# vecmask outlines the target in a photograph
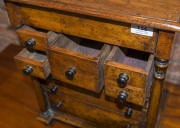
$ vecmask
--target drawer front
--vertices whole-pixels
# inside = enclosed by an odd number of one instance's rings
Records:
[[[59,101],[62,101],[62,104],[59,109],[60,112],[64,113],[77,118],[82,119],[89,122],[102,128],[107,128],[111,127],[116,128],[122,127],[123,128],[127,127],[129,125],[134,128],[143,128],[145,125],[145,121],[141,121],[137,120],[129,119],[124,116],[124,113],[117,113],[101,108],[101,106],[96,106],[94,105],[81,102],[73,98],[69,98],[69,97],[62,95],[57,96],[59,97],[50,97],[51,104],[56,104],[56,106]]]
[[[152,55],[148,55],[147,53],[147,58],[146,60],[142,60],[139,58],[141,55],[143,59],[146,58],[143,54],[146,54],[137,51],[131,51],[131,50],[128,52],[132,52],[133,56],[130,56],[126,49],[121,49],[118,47],[114,46],[114,47],[105,62],[104,67],[105,77],[104,75],[105,81],[105,94],[112,97],[116,98],[122,94],[120,92],[127,92],[126,101],[129,102],[142,106],[145,104],[146,94],[148,91],[150,84],[151,86],[152,74],[153,62],[154,56]],[[139,56],[137,57],[134,56],[134,52]],[[126,80],[126,76],[127,74],[128,78]]]
[[[51,71],[50,70],[49,63],[46,55],[39,53],[34,52],[32,53],[27,50],[28,49],[23,49],[19,54],[14,57],[15,62],[17,66],[24,74],[28,75],[32,75],[40,78],[45,79],[49,76]]]
[[[38,28],[60,32],[88,39],[94,40],[111,44],[125,47],[148,52],[153,53],[155,49],[157,33],[156,30],[153,32],[153,36],[152,37],[131,33],[131,24],[113,21],[105,19],[97,18],[73,13],[61,11],[59,10],[57,11],[53,9],[45,9],[40,7],[36,7],[30,6],[24,5],[26,6],[20,6],[20,8],[22,19],[23,24],[29,25],[30,26],[32,25]]]
[[[17,31],[20,41],[21,45],[22,45],[29,49],[34,49],[38,50],[43,51],[45,52],[46,50],[47,44],[52,41],[57,37],[57,34],[54,32],[50,31],[44,32],[40,30],[36,30],[32,28],[27,26],[24,26],[17,30]]]
[[[57,84],[52,84],[46,85],[46,91],[47,91],[51,107],[53,109],[57,110],[61,112],[80,119],[88,121],[88,122],[98,126],[99,127],[115,127],[113,128],[125,127],[126,125],[130,125],[133,127],[140,127],[140,128],[144,127],[145,119],[147,111],[141,108],[136,108],[134,105],[126,106],[126,104],[114,104],[113,99],[109,99],[104,95],[104,90],[102,90],[103,93],[100,94],[88,92],[89,91],[84,91],[78,88],[74,88],[66,83],[58,83],[60,84],[55,83]],[[131,108],[133,112],[131,115],[128,119],[125,115],[126,111],[127,108]],[[56,93],[52,93],[51,90],[53,86],[57,87]]]
[[[90,49],[87,47],[82,46],[82,47],[63,35],[61,35],[59,39],[56,42],[49,46],[48,51],[48,56],[52,73],[53,78],[57,79],[58,80],[66,82],[73,85],[93,91],[97,92],[99,93],[103,87],[104,83],[103,76],[103,64],[107,56],[110,51],[110,46],[108,45],[104,45],[101,50]],[[63,47],[58,47],[58,45],[60,45]],[[67,49],[72,49],[75,51],[69,50]],[[85,54],[85,52],[89,54],[89,55]]]

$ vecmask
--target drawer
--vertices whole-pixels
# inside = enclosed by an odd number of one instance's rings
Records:
[[[125,128],[129,126],[129,125],[133,128],[144,128],[145,126],[145,121],[141,120],[137,120],[141,114],[140,114],[133,109],[132,117],[130,118],[125,117],[125,114],[126,110],[121,112],[117,112],[103,107],[101,106],[97,106],[97,105],[86,102],[82,102],[72,97],[67,96],[62,94],[59,94],[55,96],[51,95],[50,98],[50,103],[52,108],[54,109],[58,109],[62,114],[62,115],[66,114],[70,116],[75,117],[79,119],[84,120],[88,122],[93,124],[99,128]],[[62,103],[61,104],[61,105],[58,104]],[[124,108],[127,109],[127,107]],[[133,116],[133,120],[132,118]]]
[[[30,27],[26,26],[24,26],[17,30],[17,31],[20,41],[21,45],[25,46],[28,49],[34,49],[38,50],[43,51],[45,52],[46,50],[47,44],[52,41],[57,37],[57,34],[54,32],[50,31],[46,31],[38,29],[34,29]]]
[[[143,106],[145,102],[146,96],[146,95],[151,84],[153,73],[153,65],[154,55],[147,53],[134,50],[120,47],[114,46],[112,50],[104,64],[104,68],[105,76],[104,74],[105,84],[105,94],[112,97],[117,98],[117,97],[121,99],[121,101],[125,101],[133,103],[139,105]]]
[[[26,49],[24,48],[19,54],[14,57],[15,62],[17,66],[23,73],[27,75],[31,75],[44,79],[46,79],[49,75],[51,71],[50,70],[49,63],[47,57],[44,53],[38,52],[30,52]]]
[[[70,86],[66,83],[61,82],[57,83],[46,83],[48,82],[44,83],[45,89],[47,92],[50,103],[50,105],[52,109],[77,118],[88,121],[88,122],[96,125],[99,127],[109,127],[118,128],[120,127],[125,128],[126,125],[130,125],[134,128],[134,127],[138,127],[143,128],[145,123],[145,119],[147,112],[147,110],[132,105],[126,106],[126,104],[116,104],[109,99],[104,95],[104,87],[101,94],[97,93],[93,93],[89,91],[83,91],[83,90],[76,87]],[[132,111],[131,115],[128,119],[128,117],[124,115],[129,107]],[[54,89],[55,86],[58,89]],[[55,92],[53,91],[56,90]]]
[[[110,52],[111,47],[109,45],[89,40],[77,38],[78,37],[67,37],[63,35],[60,35],[59,39],[52,43],[48,48],[47,53],[53,78],[58,80],[63,81],[76,86],[93,91],[99,93],[103,87],[104,85],[104,81],[103,64],[107,57]]]
[[[110,20],[84,15],[52,9],[46,9],[42,7],[39,7],[27,5],[21,5],[23,4],[19,5],[19,6],[23,24],[40,28],[67,34],[84,38],[94,40],[111,44],[124,47],[130,48],[151,53],[154,53],[157,37],[157,30],[154,29],[153,34],[153,36],[146,36],[138,34],[131,33],[131,24],[127,23]]]

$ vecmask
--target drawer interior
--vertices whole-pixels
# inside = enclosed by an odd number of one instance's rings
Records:
[[[50,44],[47,49],[47,54],[51,69],[53,78],[73,85],[76,86],[90,90],[95,92],[100,93],[104,85],[104,74],[103,65],[109,54],[111,50],[111,46],[100,42],[95,41],[67,35],[60,34],[58,39]],[[74,71],[71,79],[68,75],[68,73],[71,72],[70,69],[76,70]]]
[[[107,60],[113,61],[119,63],[120,63],[131,66],[140,68],[145,70],[148,69],[148,62],[150,55],[150,53],[148,53],[144,52],[131,49],[120,47],[113,47],[112,51],[109,56]]]
[[[97,57],[99,54],[104,44],[100,42],[95,41],[86,39],[82,39],[77,37],[71,36],[66,36],[68,35],[64,36],[63,35],[55,42],[54,46],[55,46],[65,49],[80,53],[88,55],[95,57]]]
[[[36,51],[31,52],[27,50],[23,50],[21,54],[22,56],[27,58],[41,62],[43,62],[47,59],[47,55],[46,57],[45,53],[38,51],[34,52]]]

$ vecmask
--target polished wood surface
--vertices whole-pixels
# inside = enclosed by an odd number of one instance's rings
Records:
[[[18,68],[21,72],[24,72],[22,71],[28,67],[26,66],[31,66],[33,70],[32,71],[30,74],[37,77],[45,79],[49,76],[51,72],[48,59],[47,56],[42,53],[39,53],[35,51],[31,52],[29,52],[25,47],[23,50],[14,57],[14,59]]]
[[[48,9],[41,7],[22,5],[20,7],[22,19],[23,24],[43,29],[50,30],[63,33],[80,37],[94,40],[116,45],[135,49],[139,50],[153,53],[155,48],[156,42],[157,32],[155,28],[154,30],[153,37],[136,34],[131,33],[131,24],[114,21],[105,19],[97,18],[85,15],[80,15],[80,14],[61,11],[53,9]]]
[[[10,0],[8,1],[18,2],[22,3],[35,5],[43,7],[53,8],[66,11],[75,12],[83,14],[88,15],[105,18],[107,19],[111,19],[124,22],[138,24],[146,26],[149,26],[154,28],[163,29],[174,31],[180,31],[179,14],[180,10],[179,8],[180,2],[177,0],[169,1],[157,0],[153,1],[143,0],[126,1],[122,0],[101,0],[99,1],[91,0],[82,1],[76,0],[30,0],[32,1],[27,0]]]
[[[39,83],[38,78],[37,78],[33,76],[31,76],[32,82],[33,87],[34,85],[34,90],[36,95],[39,106],[40,109],[42,114],[47,112],[48,107],[47,109],[48,104],[48,102],[47,104],[45,97],[46,99],[44,91],[42,85],[43,87],[43,85]]]
[[[152,53],[156,50],[155,59],[159,58],[159,64],[161,65],[165,59],[170,59],[168,58],[171,49],[174,33],[169,31],[180,31],[179,12],[178,6],[180,2],[176,0],[170,2],[166,1],[157,0],[153,2],[145,0],[143,1],[137,0],[133,1],[111,0],[96,1],[92,0],[80,1],[74,0],[70,1],[60,0],[33,0],[29,1],[25,0],[7,0],[6,3],[13,26],[19,24],[19,27],[24,24],[30,26],[62,33],[81,37],[106,43],[112,44],[146,52]],[[104,72],[98,73],[97,69],[104,63],[99,64],[100,56],[76,54],[78,52],[69,51],[72,49],[57,48],[56,45],[54,49],[48,49],[48,59],[51,59],[50,63],[51,69],[55,69],[52,74],[53,78],[78,86],[83,88],[88,82],[91,88],[86,88],[99,93],[103,85],[98,87],[98,79],[103,78],[99,75]],[[153,92],[148,91],[149,87],[143,88],[143,92],[137,91],[139,89],[129,89],[125,88],[128,93],[133,93],[127,98],[133,99],[132,103],[136,103],[136,105],[143,105],[149,96],[150,103],[146,104],[149,110],[147,116],[147,128],[151,128],[155,126],[156,120],[163,83],[164,82],[156,82],[164,78],[165,71],[160,67],[156,72],[157,66],[154,73],[156,78],[153,85]],[[153,27],[155,33],[153,37],[139,36],[130,32],[131,24],[135,24]],[[69,69],[74,67],[81,70],[77,72],[74,79],[68,81],[66,78]],[[114,91],[111,88],[112,83],[108,82],[109,84],[106,93],[110,96],[117,98],[118,93],[120,90],[113,87]],[[139,81],[149,81],[148,83],[152,82],[146,78],[152,78],[152,73],[146,72],[145,67],[138,65],[143,70],[139,71],[147,75],[145,79]],[[109,76],[113,76],[115,70],[121,68],[117,68],[118,63],[111,63],[111,67],[117,67],[114,69],[109,69]],[[82,108],[83,104],[79,105],[77,101],[77,109],[88,111],[90,109],[88,105]],[[99,119],[101,117],[106,120],[103,116],[103,110],[99,111],[95,106],[93,110],[101,113],[99,117],[95,116]],[[19,66],[24,68],[27,63],[21,62],[19,63],[16,62]],[[113,113],[109,113],[115,118],[113,124],[120,123],[116,119],[116,115],[112,115]],[[50,71],[49,65],[45,66],[39,64],[43,69],[47,67],[48,71]],[[59,66],[63,61],[68,62],[68,65],[63,65]],[[86,112],[82,117],[86,119],[89,115]],[[127,70],[131,70],[132,67],[126,65]],[[138,68],[132,70],[138,72]],[[121,95],[124,100],[126,96]],[[152,65],[148,64],[149,67],[148,71]],[[95,73],[91,77],[90,73]],[[75,82],[71,82],[77,78],[78,78]],[[102,124],[106,127],[106,122]],[[146,44],[141,38],[145,39]],[[132,61],[127,60],[128,64]],[[157,49],[154,47],[157,43]],[[30,70],[33,68],[28,68],[28,72]],[[168,32],[164,32],[164,30],[168,30]],[[56,67],[60,67],[57,71]],[[62,69],[63,73],[59,73]],[[44,79],[49,75],[45,75]],[[137,77],[134,79],[138,79],[141,77]],[[72,103],[68,98],[68,102]],[[145,29],[139,26],[140,28],[144,30]],[[71,113],[76,113],[76,110]],[[114,36],[118,34],[121,36]],[[123,126],[127,125],[125,122]],[[15,17],[11,16],[15,14]],[[159,32],[159,35],[155,32]],[[22,59],[26,61],[26,58]],[[91,67],[91,71],[88,67]],[[66,77],[64,74],[66,71]],[[97,78],[98,75],[101,78]],[[52,113],[48,115],[53,115]],[[52,48],[50,44],[50,48]],[[148,75],[151,74],[150,77]],[[90,116],[96,115],[94,114]]]
[[[1,111],[0,116],[1,121],[0,122],[0,126],[3,128],[13,128],[11,127],[18,128],[30,128],[34,127],[45,128],[49,128],[49,127],[43,124],[34,118],[40,113],[40,111],[32,83],[31,78],[28,76],[23,75],[16,67],[13,58],[16,54],[22,50],[22,48],[18,46],[12,45],[6,49],[6,50],[1,53],[0,54],[0,102],[0,107]],[[56,128],[62,127],[67,128],[73,128],[68,125],[61,123],[56,123],[55,121],[51,127]]]
[[[151,84],[151,83],[146,81],[152,81],[152,67],[154,67],[154,56],[148,54],[147,56],[140,52],[130,50],[126,52],[123,52],[128,49],[124,49],[124,51],[123,51],[119,48],[120,47],[114,46],[112,50],[104,64],[105,84],[105,94],[112,97],[117,98],[117,95],[118,97],[120,91],[126,91],[128,94],[127,101],[133,103],[143,106],[144,106],[146,98],[146,91],[147,93]],[[129,80],[127,82],[127,86],[123,88],[118,87],[117,78],[118,78],[120,73],[125,73],[129,76]],[[138,59],[131,55],[135,55],[135,53],[137,58],[138,55]],[[129,54],[127,52],[131,53]]]
[[[29,40],[31,38],[33,38],[35,41],[35,45],[33,46],[33,50],[34,49],[46,52],[46,48],[48,43],[54,40],[57,36],[58,35],[54,32],[50,31],[45,31],[45,32],[40,30],[36,30],[32,28],[27,26],[25,26],[21,27],[21,28],[17,30],[17,33],[19,37],[21,45],[24,46],[25,46],[25,42]]]
[[[155,54],[155,58],[156,57],[168,60],[170,59],[170,55],[172,46],[174,39],[175,32],[174,34],[174,32],[170,32],[161,30],[159,32],[159,37],[157,43]]]
[[[164,109],[161,114],[159,125],[159,128],[179,128],[180,124],[180,86],[175,84],[169,83],[165,83],[164,88],[167,89],[168,89],[167,96],[165,97],[165,101],[164,105],[165,103]]]
[[[16,4],[7,2],[5,2],[6,7],[9,17],[9,21],[10,19],[11,24],[17,27],[21,26],[22,25],[22,21],[19,8]]]
[[[76,43],[76,42],[68,38],[63,35],[61,35],[59,39],[55,42],[50,45],[47,51],[47,54],[49,61],[52,73],[53,78],[76,86],[100,93],[104,85],[103,77],[103,64],[107,57],[110,52],[111,47],[109,45],[100,43],[94,41],[84,40],[81,42]],[[68,77],[64,74],[68,71],[69,68],[73,68],[76,72],[73,78],[72,79],[66,78]],[[88,45],[92,47],[87,47]]]
[[[14,56],[19,52],[20,52],[22,48],[18,46],[11,45],[11,46],[1,53],[0,54],[0,73],[1,71],[0,80],[0,97],[1,101],[0,106],[1,111],[0,116],[1,120],[0,123],[1,127],[8,128],[12,128],[12,127],[16,128],[23,127],[36,127],[47,128],[50,126],[47,126],[41,123],[36,120],[35,119],[38,113],[40,112],[38,104],[36,98],[34,90],[31,79],[20,72],[17,69],[13,60],[13,56]],[[177,86],[169,83],[165,83],[165,88],[168,88],[169,92],[167,96],[163,113],[159,124],[159,128],[179,128],[180,123],[180,103],[178,99],[180,98],[179,92],[180,88],[180,86]],[[62,127],[68,128],[72,128],[71,126],[64,124],[55,121],[51,127],[55,128]]]

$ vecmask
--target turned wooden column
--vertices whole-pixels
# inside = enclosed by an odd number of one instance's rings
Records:
[[[155,67],[154,80],[152,92],[150,101],[148,109],[148,113],[147,120],[146,128],[154,128],[156,124],[157,117],[159,105],[161,95],[164,81],[166,72],[168,65],[168,60],[163,59],[159,58],[156,58],[155,61]]]
[[[167,69],[171,51],[173,41],[175,32],[172,32],[168,31],[160,30],[155,53],[155,58],[154,77],[152,85],[153,86],[152,88],[150,100],[148,108],[148,112],[146,122],[146,128],[155,128],[156,123],[157,119],[158,112],[160,100],[160,98],[162,94],[162,90]]]

